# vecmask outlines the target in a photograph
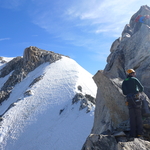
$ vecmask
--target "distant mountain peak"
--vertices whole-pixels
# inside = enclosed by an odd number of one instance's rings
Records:
[[[26,63],[32,63],[37,64],[35,63],[39,64],[37,63],[49,62],[51,63],[56,61],[60,59],[62,55],[60,54],[55,53],[51,51],[49,51],[43,50],[34,46],[31,46],[27,48],[24,50],[23,59],[23,61]]]
[[[55,53],[51,51],[48,51],[40,49],[34,46],[27,47],[24,51],[23,57],[17,57],[8,62],[4,61],[1,57],[1,59],[5,65],[0,71],[0,78],[3,77],[7,76],[9,73],[10,75],[8,79],[3,86],[0,91],[0,103],[1,103],[6,99],[8,98],[15,85],[20,82],[26,77],[28,73],[32,71],[40,65],[46,62],[52,63],[60,59],[61,59],[62,55],[60,54]]]
[[[84,141],[91,129],[94,117],[95,102],[96,90],[97,88],[92,78],[93,76],[72,59],[60,55],[58,61],[57,56],[55,63],[49,63],[49,57],[54,59],[50,52],[36,49],[32,47],[26,50],[24,57],[18,57],[7,63],[5,65],[0,63],[2,70],[4,77],[0,77],[0,88],[2,85],[0,96],[4,91],[4,87],[6,87],[5,93],[6,92],[10,91],[8,99],[2,102],[0,106],[0,149],[22,150],[33,149],[49,150],[50,149],[64,150],[81,149]],[[28,63],[31,65],[36,63],[38,67],[29,69]],[[28,53],[32,50],[34,55],[32,58],[28,58]],[[12,70],[8,69],[7,75],[4,75],[8,67],[8,63],[11,65]],[[34,60],[35,55],[39,58]],[[38,65],[44,61],[45,63]],[[48,62],[45,62],[46,58]],[[24,58],[26,58],[24,63]],[[35,51],[37,50],[38,54]]]

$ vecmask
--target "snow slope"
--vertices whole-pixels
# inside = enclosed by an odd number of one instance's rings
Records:
[[[92,77],[93,76],[84,69],[73,60],[64,56],[62,59],[51,64],[47,63],[41,65],[33,71],[29,73],[27,77],[20,83],[16,85],[11,94],[8,100],[4,101],[0,107],[0,114],[2,114],[8,109],[10,105],[12,106],[3,116],[3,121],[0,122],[0,149],[3,150],[80,150],[85,142],[86,138],[90,133],[93,124],[94,118],[94,109],[88,113],[86,113],[86,109],[80,110],[79,112],[80,102],[76,103],[72,105],[72,98],[75,96],[76,92],[81,92],[76,88],[80,85],[82,88],[83,94],[89,94],[96,98],[96,91],[97,89]],[[39,81],[31,87],[28,87],[34,79],[40,76],[40,75],[44,75],[42,80]],[[31,90],[32,94],[31,96],[25,96],[24,93],[29,90]],[[1,83],[9,77],[0,78],[0,83]]]
[[[14,58],[15,57],[2,57],[4,61],[5,60],[7,62],[8,62]],[[5,63],[1,63],[1,60],[0,62],[0,69],[5,66]]]

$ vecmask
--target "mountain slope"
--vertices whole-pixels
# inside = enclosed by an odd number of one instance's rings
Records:
[[[80,66],[73,60],[66,57],[61,57],[63,58],[51,64],[47,63],[42,64],[33,71],[28,74],[26,78],[16,85],[12,91],[9,98],[5,101],[4,101],[0,107],[0,115],[4,114],[1,122],[0,135],[0,141],[1,143],[0,148],[3,150],[35,150],[50,150],[68,150],[72,149],[76,150],[81,149],[87,135],[89,135],[93,122],[94,105],[90,102],[87,104],[93,106],[91,111],[88,113],[86,113],[86,108],[79,111],[80,106],[80,102],[72,104],[72,100],[76,93],[88,94],[95,97],[96,93],[96,85],[92,79],[92,75],[85,70]],[[31,85],[32,81],[40,76],[40,80]],[[82,86],[82,92],[78,90],[78,86]],[[4,78],[0,78],[1,84]]]

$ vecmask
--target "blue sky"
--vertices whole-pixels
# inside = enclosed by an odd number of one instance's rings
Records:
[[[128,1],[124,0],[70,0],[71,1],[65,0],[0,0],[0,44],[0,56],[9,57],[13,57],[22,56],[25,48],[31,46],[35,46],[45,50],[53,51],[57,53],[63,54],[69,56],[80,64],[84,68],[92,74],[94,75],[98,70],[103,70],[106,64],[106,60],[110,52],[110,47],[114,40],[120,37],[125,25],[129,23],[129,21],[133,14],[137,12],[142,5],[146,5],[150,6],[150,1],[146,0],[132,0]]]

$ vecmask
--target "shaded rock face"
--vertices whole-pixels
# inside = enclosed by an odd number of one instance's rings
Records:
[[[123,121],[128,119],[128,110],[126,106],[125,105],[125,100],[120,88],[119,87],[120,83],[121,85],[121,81],[117,80],[110,79],[104,75],[102,71],[98,71],[96,75],[93,77],[98,87],[98,89],[96,99],[96,103],[95,116],[94,123],[92,131],[92,133],[97,134],[98,134],[108,129],[111,130],[114,128],[116,128],[119,123]]]
[[[111,54],[108,56],[107,61],[108,62],[104,70],[105,71],[99,71],[95,74],[93,78],[98,87],[96,102],[95,119],[93,128],[91,133],[99,134],[108,128],[111,129],[116,128],[118,123],[127,120],[128,116],[128,109],[125,105],[125,98],[122,92],[121,88],[122,82],[126,77],[126,70],[130,68],[135,69],[137,73],[137,77],[141,82],[144,86],[146,95],[150,96],[150,82],[147,82],[150,77],[150,71],[149,67],[150,55],[150,18],[146,19],[144,23],[134,21],[140,15],[145,16],[150,15],[150,7],[146,6],[142,6],[138,12],[131,17],[130,24],[126,25],[121,37],[114,41],[111,48]],[[138,29],[137,27],[138,23],[142,24]],[[147,100],[148,104],[150,102]]]
[[[52,63],[60,59],[62,55],[55,53],[51,51],[49,51],[43,50],[33,46],[29,46],[31,47],[25,49],[24,51],[23,58],[23,62],[26,64],[31,64],[32,66],[32,63],[35,65],[41,64],[45,62],[49,62]]]
[[[80,105],[79,110],[86,109],[86,113],[90,112],[95,106],[96,102],[95,103],[95,98],[94,97],[90,95],[85,93],[85,92],[82,91],[82,87],[80,85],[76,88],[78,88],[78,91],[75,95],[72,100],[72,104],[74,104],[80,102]]]
[[[98,89],[96,99],[96,104],[95,113],[94,124],[92,130],[92,134],[99,134],[109,129],[109,130],[113,132],[117,127],[118,129],[119,124],[129,119],[128,111],[128,107],[125,104],[126,100],[125,96],[122,93],[121,87],[122,83],[122,80],[118,78],[111,79],[103,74],[103,71],[98,71],[94,77],[93,78],[96,83],[98,87]],[[142,116],[145,117],[149,117],[150,115],[150,101],[146,94],[142,93],[141,96],[142,101],[143,103],[142,112]]]
[[[31,46],[27,48],[24,51],[23,57],[17,57],[10,61],[11,62],[6,63],[5,67],[3,67],[0,71],[0,78],[4,77],[10,74],[9,78],[8,79],[2,87],[0,91],[0,103],[1,103],[6,99],[8,98],[13,88],[16,84],[20,82],[26,77],[28,73],[32,71],[37,67],[43,63],[45,62],[49,62],[52,63],[60,59],[62,55],[60,54],[55,53],[50,51],[43,50],[36,47]],[[2,58],[1,59],[2,61]]]
[[[113,136],[99,135],[95,135],[91,134],[87,139],[86,142],[83,147],[82,150],[117,150],[117,143],[114,137]]]
[[[150,142],[146,141],[136,138],[133,140],[129,142],[119,142],[117,143],[114,136],[106,135],[93,135],[91,134],[87,139],[85,144],[83,145],[82,150],[146,150],[150,149]]]
[[[132,16],[129,24],[126,25],[122,33],[122,37],[114,41],[111,48],[111,52],[107,59],[107,64],[104,70],[104,74],[109,77],[112,78],[119,78],[124,79],[126,76],[126,70],[131,68],[135,69],[136,73],[137,73],[137,77],[145,87],[145,92],[150,98],[150,82],[146,82],[150,77],[150,63],[149,65],[150,59],[150,18],[145,18],[143,23],[135,21],[138,16],[140,15],[145,17],[150,16],[150,7],[146,6],[142,6],[139,11]]]
[[[3,58],[4,57],[0,57],[0,62],[2,63],[6,63],[5,59],[4,61]]]
[[[82,149],[83,150],[100,150],[107,149],[111,150],[115,149],[118,150],[143,149],[149,149],[150,139],[150,99],[150,81],[149,83],[150,75],[150,21],[150,7],[146,6],[142,6],[139,11],[134,14],[131,18],[130,23],[126,25],[122,33],[122,36],[114,41],[111,47],[110,52],[111,52],[107,59],[107,65],[103,71],[99,71],[95,74],[93,78],[98,88],[97,92],[96,101],[96,105],[94,121],[93,127],[90,135],[87,139]],[[144,93],[142,93],[144,105],[143,103],[143,117],[145,120],[143,121],[144,133],[144,140],[139,139],[135,138],[131,143],[128,138],[130,129],[129,123],[128,108],[125,104],[125,97],[122,93],[122,89],[121,88],[122,82],[126,77],[126,70],[131,69],[129,68],[133,68],[137,74],[137,78],[140,80],[144,87]],[[110,141],[113,147],[100,147],[105,143],[109,143]],[[116,138],[114,134],[117,132],[123,133],[122,137]],[[139,15],[143,16],[144,20],[141,22],[136,20]],[[126,126],[122,127],[120,126],[121,124]],[[128,122],[128,125],[124,123],[124,122]]]
[[[95,105],[95,98],[88,94],[85,94],[85,95],[82,93],[75,93],[77,94],[73,97],[72,101],[72,105],[73,104],[80,102],[80,106],[79,110],[85,109],[86,107],[86,113],[90,112]]]

